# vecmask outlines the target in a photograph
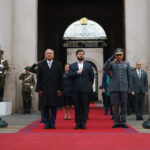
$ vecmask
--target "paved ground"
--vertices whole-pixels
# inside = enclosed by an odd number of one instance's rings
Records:
[[[39,119],[40,117],[40,112],[35,112],[37,113],[31,113],[30,115],[24,114],[14,114],[6,116],[3,116],[2,119],[6,121],[7,121],[8,125],[8,127],[6,128],[0,128],[0,133],[15,133],[24,127],[33,122]],[[145,129],[142,127],[142,123],[149,118],[149,115],[144,114],[144,121],[137,121],[135,120],[136,118],[134,114],[133,114],[129,116],[127,116],[127,120],[128,124],[138,131],[142,133],[150,133],[150,129]]]

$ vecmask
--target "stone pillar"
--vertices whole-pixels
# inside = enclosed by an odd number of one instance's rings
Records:
[[[4,101],[10,101],[12,102],[12,106],[14,112],[15,110],[15,102],[16,98],[15,96],[16,90],[15,92],[16,87],[15,76],[14,72],[14,68],[12,56],[12,33],[13,23],[12,25],[13,19],[13,0],[0,0],[0,45],[1,47],[4,51],[4,58],[6,58],[8,60],[9,66],[10,69],[7,72],[5,83],[4,96]]]
[[[150,1],[148,0],[124,0],[125,4],[125,34],[126,40],[125,38],[126,44],[126,53],[127,61],[129,61],[131,65],[131,66],[135,66],[136,62],[138,61],[142,62],[142,69],[146,71],[147,71],[146,67],[150,62],[150,40],[149,42],[150,36]],[[148,100],[147,96],[145,99],[145,103],[144,108],[146,112],[150,109],[150,105],[148,109],[148,103],[150,99]]]
[[[3,48],[5,53],[4,55],[8,60],[8,61],[10,68],[7,74],[5,86],[4,99],[6,101],[11,101],[12,103],[12,111],[15,112],[21,112],[22,110],[21,84],[21,81],[18,81],[18,77],[20,73],[22,73],[23,70],[25,66],[29,65],[30,66],[35,62],[37,61],[37,0],[0,0],[0,44],[2,48]],[[38,107],[38,103],[37,94],[36,95],[34,91],[33,96],[33,111],[37,111]]]
[[[135,66],[136,61],[140,60],[143,64],[144,70],[149,62],[150,54],[149,52],[150,48],[150,41],[149,43],[150,35],[150,1],[148,0],[124,0],[125,2],[125,34],[126,40],[125,38],[126,44],[126,52],[127,60],[132,64],[130,65]]]
[[[0,0],[0,45],[2,49],[3,49],[5,54],[4,53],[4,57],[8,59],[10,65],[11,63],[12,65],[12,59],[11,55],[12,49],[12,31],[11,33],[12,29],[12,5],[13,1],[11,0]]]
[[[22,106],[21,87],[21,81],[18,80],[18,78],[19,74],[23,72],[25,66],[30,66],[35,62],[37,61],[37,0],[14,0],[13,3],[13,29],[12,44],[13,54],[12,54],[14,66],[15,66],[15,71],[16,91],[16,101],[17,111],[22,111]],[[36,111],[38,108],[38,102],[37,93],[36,95],[34,91],[33,93],[33,100],[32,105],[33,111]]]
[[[150,112],[150,62],[147,66],[147,71],[148,79],[148,83],[149,93],[148,98],[149,96],[148,105],[149,107],[148,108],[149,114]]]

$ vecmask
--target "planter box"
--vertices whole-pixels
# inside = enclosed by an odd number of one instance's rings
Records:
[[[12,112],[12,102],[0,102],[0,115],[10,115]]]

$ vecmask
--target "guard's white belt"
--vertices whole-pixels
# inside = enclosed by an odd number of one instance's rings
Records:
[[[22,84],[31,86],[31,84],[29,83],[24,83]]]

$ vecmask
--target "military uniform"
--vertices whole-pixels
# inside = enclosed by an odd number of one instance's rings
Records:
[[[4,85],[5,84],[6,70],[10,69],[9,68],[7,59],[4,59],[2,56],[0,59],[0,101],[3,101]],[[1,50],[0,51],[0,55],[3,55],[4,52]]]
[[[22,83],[22,95],[23,103],[24,113],[30,113],[31,111],[31,104],[32,100],[31,93],[32,90],[35,85],[35,82],[34,75],[30,73],[25,73],[27,72],[23,73],[19,76],[19,80],[20,80],[24,81]]]
[[[112,78],[110,79],[110,83],[108,87],[108,91],[112,92],[111,93],[111,102],[114,106],[114,125],[117,126],[124,126],[126,123],[126,110],[127,100],[128,92],[131,92],[131,72],[130,65],[128,62],[122,61],[119,63],[116,61],[111,61],[112,57],[111,59],[107,59],[109,60],[104,64],[104,71],[109,72],[111,71],[112,73]],[[121,105],[121,114],[119,114],[119,105]],[[121,119],[120,121],[120,117],[121,115]],[[123,53],[124,52],[120,53],[123,54]],[[119,53],[114,53],[117,54]]]

